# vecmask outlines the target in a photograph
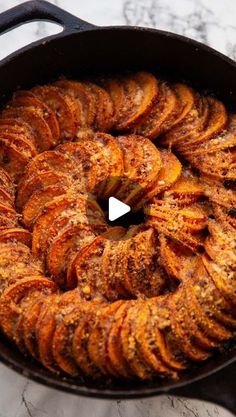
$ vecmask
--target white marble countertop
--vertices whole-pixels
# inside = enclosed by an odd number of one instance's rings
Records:
[[[210,45],[224,53],[236,59],[236,0],[230,0],[124,0],[55,0],[51,1],[85,20],[98,25],[118,25],[127,24],[154,27],[179,33],[194,38]],[[149,399],[126,401],[113,401],[89,399],[59,392],[33,382],[1,365],[0,366],[0,417],[43,417],[47,416],[64,417],[192,417],[227,417],[232,416],[229,412],[215,405],[199,401],[163,396]],[[55,25],[40,22],[28,24],[9,33],[0,36],[0,59],[22,46],[32,41],[54,33],[59,30]],[[0,0],[0,12],[23,2],[18,0]]]

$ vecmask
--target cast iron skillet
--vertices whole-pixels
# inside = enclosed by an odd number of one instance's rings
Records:
[[[64,28],[61,33],[32,44],[11,55],[0,62],[0,90],[2,99],[10,94],[19,86],[25,88],[41,82],[47,82],[62,74],[72,77],[81,77],[85,74],[95,74],[140,69],[152,70],[173,80],[185,80],[198,88],[213,91],[232,108],[236,108],[236,63],[214,50],[195,41],[172,33],[138,27],[97,27],[74,16],[53,5],[41,0],[35,0],[20,5],[0,15],[0,32],[2,33],[26,22],[34,20],[45,20],[59,23]],[[184,375],[178,382],[156,380],[150,383],[134,383],[136,382],[110,384],[102,386],[81,380],[74,380],[53,375],[38,364],[22,356],[15,348],[1,336],[0,341],[0,358],[8,366],[30,378],[49,386],[76,394],[94,397],[118,399],[136,398],[167,393],[216,402],[236,413],[236,394],[235,390],[236,370],[236,347],[230,347],[226,352],[217,355],[205,364],[197,367]]]

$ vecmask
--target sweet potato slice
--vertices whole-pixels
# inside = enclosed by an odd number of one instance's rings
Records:
[[[29,141],[30,141],[35,148],[35,136],[31,127],[29,124],[21,120],[13,118],[14,119],[6,118],[0,118],[0,132],[2,133],[4,132],[8,134],[9,133],[18,134],[24,137]]]
[[[25,157],[30,159],[37,155],[37,151],[33,143],[24,136],[17,133],[10,133],[2,132],[4,133],[0,133],[0,136],[7,144],[12,145]]]
[[[107,353],[107,347],[106,349],[108,335],[112,325],[114,315],[119,308],[122,304],[122,301],[117,301],[100,309],[93,327],[90,333],[88,341],[88,353],[91,360],[95,365],[100,370],[102,374],[116,375],[116,373],[109,361],[109,357]]]
[[[152,140],[156,139],[160,135],[170,128],[176,117],[176,111],[177,113],[179,108],[177,95],[175,93],[167,84],[162,82],[159,86],[159,93],[157,102],[151,109],[144,118],[140,120],[141,121],[135,125],[134,132],[135,134],[140,135],[147,137]]]
[[[31,245],[31,233],[28,231],[22,228],[12,228],[14,229],[9,229],[5,231],[0,231],[0,244],[1,242],[12,241],[17,241],[21,242],[30,247]]]
[[[95,379],[102,376],[100,371],[91,360],[88,353],[88,345],[89,337],[95,322],[96,318],[96,313],[100,310],[100,305],[93,302],[94,303],[85,303],[81,312],[81,318],[79,323],[74,333],[73,337],[72,346],[72,350],[73,356],[77,364],[86,376],[89,376]]]
[[[139,196],[139,201],[136,202],[135,205],[137,211],[141,209],[151,198],[157,195],[167,189],[168,189],[177,181],[181,174],[182,166],[180,162],[177,158],[172,152],[163,149],[159,151],[161,155],[162,166],[159,172],[157,180],[149,187],[146,188],[143,193],[143,197]]]
[[[161,155],[157,148],[147,139],[143,137],[134,135],[129,135],[127,136],[121,136],[117,138],[118,143],[122,150],[124,163],[124,179],[116,193],[116,196],[124,202],[132,206],[132,202],[142,193],[143,189],[150,187],[150,184],[156,182],[162,165]],[[133,207],[134,211],[135,207]]]
[[[50,149],[55,144],[50,127],[43,117],[41,111],[36,109],[32,107],[10,107],[6,108],[3,112],[3,118],[15,118],[24,121],[32,127],[33,133],[35,137],[35,143],[36,147],[39,152]]]
[[[19,182],[20,179],[23,175],[25,168],[29,162],[30,158],[25,156],[19,151],[17,149],[13,144],[11,144],[6,140],[0,137],[0,164],[9,174],[13,182]]]
[[[194,93],[193,89],[188,86],[184,84],[176,83],[178,84],[174,84],[171,86],[176,94],[179,100],[180,104],[180,110],[175,119],[172,123],[171,128],[172,128],[180,123],[189,113],[193,108],[195,100]]]
[[[175,371],[180,371],[186,368],[187,364],[187,361],[179,347],[176,340],[171,328],[170,317],[170,312],[167,303],[168,297],[167,295],[159,297],[154,297],[148,300],[148,305],[150,309],[151,315],[151,327],[150,331],[154,332],[152,337],[155,341],[155,352],[159,350],[159,353],[164,363],[171,369]]]
[[[150,365],[145,362],[139,352],[137,346],[137,342],[135,338],[133,330],[136,322],[136,319],[139,313],[140,305],[142,306],[142,302],[136,302],[135,304],[131,305],[128,310],[127,314],[123,322],[120,334],[121,339],[122,353],[129,365],[134,375],[138,377],[142,380],[148,380],[152,378],[154,372]]]
[[[194,94],[194,105],[186,115],[174,127],[166,132],[161,138],[160,142],[164,145],[170,145],[176,147],[180,146],[185,144],[186,140],[193,134],[200,131],[204,126],[209,115],[209,104],[206,98],[202,97],[195,93]]]
[[[84,83],[72,80],[62,79],[55,83],[55,86],[61,89],[69,95],[73,97],[73,99],[81,105],[81,127],[89,127],[93,126],[94,118],[95,118],[96,100],[94,94],[90,90],[88,86]]]
[[[236,172],[235,155],[234,150],[230,149],[228,150],[224,150],[209,154],[205,154],[197,156],[192,155],[191,160],[192,165],[198,169],[204,176],[218,180],[223,181],[232,181],[232,182],[236,180]]]
[[[0,168],[0,186],[4,189],[13,197],[14,197],[15,193],[15,187],[13,182],[10,176],[6,170],[1,167]]]
[[[225,107],[221,102],[216,99],[212,97],[207,97],[209,108],[209,117],[207,123],[200,132],[197,132],[189,137],[187,139],[181,147],[177,149],[187,157],[191,157],[192,151],[196,149],[199,145],[199,144],[203,143],[207,141],[220,132],[224,129],[226,125],[228,120],[228,116]]]
[[[115,313],[114,316],[113,321],[111,325],[107,342],[107,353],[112,367],[118,375],[122,377],[129,378],[132,376],[133,372],[132,372],[126,359],[122,352],[121,341],[120,335],[124,320],[126,316],[132,302],[124,301]]]
[[[80,114],[80,108],[79,103],[75,102],[75,101],[72,97],[68,95],[63,91],[56,87],[51,85],[45,86],[38,86],[33,88],[32,92],[46,104],[55,114],[59,125],[60,135],[60,141],[71,139],[75,137],[77,127],[80,121],[80,117],[78,120],[78,114]]]
[[[47,267],[56,282],[63,288],[66,284],[66,274],[68,262],[75,252],[79,251],[81,248],[93,240],[96,235],[96,231],[89,227],[84,225],[79,225],[75,226],[70,226],[64,229],[54,240],[50,245],[47,255]]]
[[[38,350],[38,346],[36,338],[35,328],[40,314],[41,308],[44,302],[44,297],[39,297],[35,300],[34,298],[31,304],[30,302],[25,309],[22,315],[22,328],[24,344],[26,349],[30,354],[33,358],[38,359],[39,357]]]
[[[86,84],[90,90],[95,96],[96,104],[96,110],[94,124],[94,129],[98,131],[105,132],[109,131],[112,128],[113,124],[113,118],[114,110],[113,103],[109,95],[106,91],[106,90],[99,86],[93,83],[89,82],[90,83],[86,83]]]
[[[104,155],[108,161],[109,165],[107,173],[107,179],[104,180],[104,185],[100,185],[99,190],[100,195],[104,198],[109,197],[116,188],[118,181],[119,183],[119,179],[123,174],[123,156],[122,151],[117,141],[113,136],[103,133],[94,133],[89,139],[102,145],[103,151],[104,151]]]
[[[28,178],[32,175],[36,173],[38,174],[42,171],[48,171],[52,170],[57,173],[61,173],[71,175],[77,173],[73,163],[73,159],[68,157],[67,155],[55,150],[52,151],[46,151],[38,155],[32,160],[28,166],[25,174]]]
[[[52,171],[42,171],[38,174],[33,175],[28,178],[23,177],[20,182],[18,187],[18,191],[16,201],[16,207],[21,211],[34,192],[43,190],[48,187],[54,185],[69,187],[70,185],[70,180],[67,175],[61,173],[57,173],[51,170]]]
[[[41,190],[35,191],[31,196],[24,207],[23,214],[23,220],[26,227],[32,230],[33,225],[39,213],[42,211],[45,204],[51,201],[56,197],[66,193],[67,191],[67,187],[59,184],[60,185],[55,185],[49,186]]]
[[[55,145],[58,141],[60,132],[59,130],[59,126],[54,112],[41,100],[36,97],[32,92],[28,91],[17,91],[13,96],[12,100],[10,101],[9,106],[19,108],[17,107],[30,108],[35,108],[36,111],[40,113],[42,117],[48,125],[51,131],[54,143]]]
[[[171,316],[171,320],[172,328],[176,336],[181,349],[189,359],[196,362],[203,361],[209,358],[210,354],[207,350],[202,347],[198,346],[194,342],[192,333],[192,329],[189,325],[188,321],[188,317],[189,313],[186,309],[184,302],[184,291],[182,287],[179,287],[177,291],[169,299],[169,307],[172,313]]]
[[[15,329],[20,318],[21,318],[22,310],[21,304],[25,301],[27,302],[27,298],[30,294],[34,293],[39,294],[49,294],[57,291],[57,287],[55,283],[46,278],[38,276],[35,277],[31,276],[30,278],[26,278],[19,281],[11,285],[4,293],[1,298],[0,303],[1,307],[0,312],[0,316],[1,328],[6,336],[10,339],[14,340]]]
[[[181,206],[182,205],[186,205],[191,204],[195,202],[204,195],[204,188],[200,180],[193,175],[190,171],[185,169],[186,170],[182,170],[182,173],[180,177],[169,189],[165,191],[163,195],[163,199],[174,203],[174,202]]]
[[[123,77],[120,81],[122,84],[124,90],[124,94],[123,113],[118,122],[116,122],[115,129],[121,131],[127,131],[133,128],[139,120],[142,117],[149,111],[154,104],[158,96],[158,82],[156,78],[151,74],[146,72],[138,72],[125,77]]]
[[[6,189],[0,186],[0,203],[4,204],[10,207],[14,207],[14,199],[12,195],[6,191]]]
[[[193,275],[197,265],[198,260],[198,256],[191,251],[187,248],[171,239],[162,235],[159,236],[160,243],[160,247],[161,265],[164,267],[170,278],[175,279],[179,281],[184,281],[189,278]]]
[[[202,179],[202,184],[204,189],[204,193],[209,199],[211,201],[224,207],[229,209],[236,206],[236,195],[234,191],[230,189],[225,188],[220,182],[212,179],[206,178]]]
[[[155,325],[152,319],[152,313],[149,307],[148,303],[141,303],[136,319],[133,326],[134,335],[138,352],[144,361],[152,368],[155,373],[173,378],[177,376],[175,372],[169,367],[164,363],[159,350],[159,346],[164,344],[164,337],[158,329],[152,329]]]

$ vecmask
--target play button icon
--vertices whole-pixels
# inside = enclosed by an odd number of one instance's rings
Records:
[[[131,211],[131,210],[130,206],[124,203],[118,199],[114,197],[109,197],[108,206],[108,217],[110,221],[114,221]]]

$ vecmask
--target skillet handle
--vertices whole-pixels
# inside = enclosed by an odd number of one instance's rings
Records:
[[[42,0],[32,0],[18,5],[0,14],[0,34],[1,34],[27,22],[41,20],[57,23],[63,27],[65,32],[83,31],[91,29],[97,27],[84,21],[79,18],[52,4],[46,1]]]
[[[200,380],[174,390],[171,390],[171,395],[181,396],[193,399],[203,400],[217,404],[227,409],[231,412],[236,416],[236,360],[234,362],[209,376]]]

